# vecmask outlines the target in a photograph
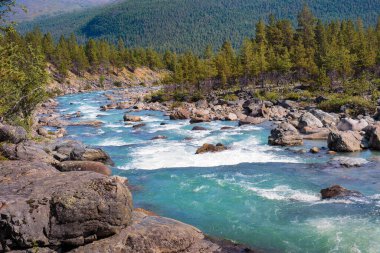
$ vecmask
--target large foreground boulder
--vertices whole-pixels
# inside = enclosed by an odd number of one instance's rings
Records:
[[[133,224],[124,229],[119,234],[92,243],[78,248],[69,252],[76,253],[91,253],[95,252],[114,253],[124,252],[133,253],[159,253],[163,252],[170,253],[176,253],[180,252],[187,253],[240,253],[244,252],[249,253],[255,252],[243,246],[231,243],[232,242],[211,239],[204,235],[201,231],[196,228],[172,219],[152,215],[148,215],[146,211],[133,211]]]
[[[322,199],[340,198],[355,197],[361,197],[363,196],[360,192],[349,190],[339,185],[335,185],[328,188],[324,189],[321,190]]]
[[[0,123],[0,142],[11,142],[9,143],[17,144],[27,139],[27,133],[25,129],[19,126],[4,125]]]
[[[295,146],[302,145],[303,143],[303,139],[296,128],[292,125],[288,123],[284,122],[280,124],[275,128],[271,130],[271,134],[268,139],[268,143],[271,145],[276,146]]]
[[[333,151],[340,152],[352,152],[361,151],[362,149],[363,136],[358,132],[350,131],[344,131],[346,132],[338,131],[333,131],[329,133],[328,140],[327,139],[328,144],[328,148]]]
[[[83,253],[102,252],[107,253],[126,252],[130,253],[157,252],[166,252],[170,253],[183,252],[193,253],[204,252],[217,252],[220,248],[219,246],[207,240],[202,232],[193,227],[171,219],[154,216],[148,216],[140,212],[134,212],[132,225],[123,230],[119,234],[90,244],[79,248],[73,251],[76,253]]]
[[[77,172],[61,173],[48,165],[42,163],[18,161],[2,161],[0,165],[0,251],[32,249],[36,247],[47,247],[57,250],[84,245],[93,241],[112,236],[131,223],[132,207],[132,197],[127,187],[119,183],[114,179],[96,173],[86,172]]]

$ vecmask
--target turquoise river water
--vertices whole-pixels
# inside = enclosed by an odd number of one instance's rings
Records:
[[[328,165],[329,157],[322,151],[320,155],[302,154],[283,148],[271,147],[266,144],[270,129],[269,125],[237,127],[237,122],[216,122],[197,124],[207,127],[208,131],[191,131],[192,126],[187,120],[172,121],[161,112],[145,111],[129,113],[142,116],[145,126],[136,130],[123,122],[123,114],[128,110],[112,110],[105,112],[100,111],[100,106],[107,103],[104,92],[60,96],[59,113],[66,114],[81,111],[82,117],[74,120],[100,120],[104,122],[103,127],[69,127],[67,138],[80,140],[89,145],[100,147],[107,151],[115,162],[114,174],[127,177],[133,186],[134,206],[150,210],[160,215],[176,219],[194,225],[209,235],[229,239],[268,252],[380,252],[380,169],[374,164],[370,163],[364,167],[347,169]],[[339,184],[347,188],[362,192],[366,197],[362,198],[326,201],[320,199],[319,190],[333,184]],[[211,143],[215,144],[220,142],[229,146],[229,150],[219,153],[195,155],[196,149],[204,143]],[[369,160],[378,153],[364,152],[353,156],[359,156]],[[307,142],[305,149],[314,146],[324,147],[326,142]],[[157,135],[168,136],[166,140],[150,140]],[[234,126],[233,130],[221,131],[221,126]],[[190,136],[192,140],[183,140]]]

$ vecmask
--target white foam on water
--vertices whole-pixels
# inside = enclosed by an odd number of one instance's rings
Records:
[[[103,127],[112,128],[119,128],[125,126],[122,124],[108,123],[110,124],[107,124]]]
[[[179,130],[185,125],[177,124],[172,124],[160,125],[160,123],[158,124],[152,124],[147,127],[151,128],[147,131],[150,133],[154,133],[158,131],[168,131],[175,130]]]
[[[78,107],[78,111],[80,111],[83,119],[96,119],[98,115],[104,115],[104,116],[108,115],[108,114],[99,110],[99,107],[95,106],[87,105],[82,105]]]
[[[203,186],[199,186],[194,189],[193,192],[197,192],[195,193],[200,192],[205,189],[209,188],[209,186],[201,185]]]
[[[196,139],[192,141],[186,142],[168,141],[168,140],[157,143],[148,143],[150,145],[138,147],[132,151],[131,155],[133,158],[131,162],[119,169],[139,169],[152,170],[164,168],[176,168],[199,167],[212,167],[226,165],[234,165],[242,163],[266,163],[271,162],[294,163],[300,162],[298,158],[285,156],[281,156],[275,153],[276,148],[265,145],[258,145],[258,141],[252,136],[240,142],[236,142],[230,146],[228,150],[216,153],[208,153],[196,155],[195,153],[198,147],[207,142],[216,144],[221,137],[219,136],[211,136],[204,140]],[[198,133],[201,135],[208,133]],[[201,132],[208,132],[206,131],[198,131]]]
[[[375,221],[369,218],[365,218],[361,216],[340,216],[336,217],[321,217],[308,219],[305,223],[305,225],[310,227],[312,233],[317,233],[317,239],[327,240],[328,249],[326,249],[326,252],[346,252],[350,253],[367,252],[379,252],[380,246],[380,231],[379,220]]]
[[[130,144],[124,141],[120,138],[109,138],[104,140],[102,140],[99,144],[98,142],[97,146],[103,146],[101,147],[110,146],[124,146]]]
[[[245,187],[247,190],[255,192],[258,196],[271,200],[289,201],[310,202],[314,202],[320,200],[320,196],[321,195],[310,192],[302,190],[295,190],[286,185],[280,185],[273,188],[268,189],[256,187],[248,186]]]

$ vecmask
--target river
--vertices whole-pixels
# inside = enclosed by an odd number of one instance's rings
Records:
[[[74,120],[100,120],[105,124],[99,128],[79,126],[68,127],[68,134],[66,138],[79,140],[89,145],[100,147],[107,151],[115,162],[113,174],[127,177],[133,186],[134,206],[150,210],[160,215],[176,219],[195,226],[209,235],[233,240],[267,252],[380,252],[380,169],[372,163],[360,168],[345,168],[328,165],[330,158],[323,149],[320,154],[303,154],[296,152],[297,148],[290,149],[267,146],[267,140],[270,130],[270,125],[237,127],[237,122],[215,122],[196,124],[207,128],[207,131],[191,131],[192,127],[187,120],[172,121],[162,112],[149,111],[133,112],[129,114],[141,116],[146,126],[136,129],[122,121],[125,110],[100,111],[100,106],[107,103],[104,92],[94,92],[58,97],[60,113],[65,114],[81,111],[82,117]],[[319,190],[337,183],[349,189],[360,191],[367,197],[339,200],[321,200]],[[218,153],[195,155],[196,149],[204,143],[222,143],[228,146],[229,150]],[[368,160],[379,155],[368,151],[350,155],[362,157]],[[305,143],[305,149],[315,146],[327,146],[325,141],[310,141]],[[157,135],[168,136],[163,140],[150,140]],[[230,130],[219,130],[224,126],[235,127]]]

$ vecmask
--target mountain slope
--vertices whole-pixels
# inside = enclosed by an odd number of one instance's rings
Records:
[[[16,15],[11,19],[19,21],[26,20],[31,20],[37,17],[41,16],[45,16],[61,14],[66,12],[70,12],[76,10],[80,10],[102,5],[110,3],[116,0],[17,0],[17,4],[25,6],[28,11],[26,13],[21,10],[17,10]]]
[[[92,37],[97,38],[105,38],[116,41],[119,37],[123,38],[128,46],[151,46],[159,50],[170,49],[179,51],[192,50],[199,52],[209,43],[216,47],[221,45],[225,39],[231,40],[235,45],[240,43],[245,36],[252,36],[254,32],[254,23],[261,18],[267,18],[271,12],[279,18],[289,18],[295,22],[297,14],[304,2],[308,4],[318,18],[325,20],[338,19],[355,19],[360,16],[366,24],[375,23],[377,16],[380,11],[380,0],[305,0],[214,0],[128,0],[117,4],[113,4],[106,7],[92,9],[91,11],[77,12],[52,18],[40,19],[33,22],[21,25],[20,29],[24,31],[35,26],[40,26],[45,31],[52,32],[56,37],[62,34],[67,35],[74,32],[82,38]]]

